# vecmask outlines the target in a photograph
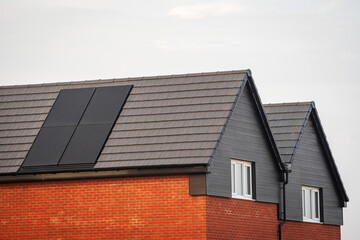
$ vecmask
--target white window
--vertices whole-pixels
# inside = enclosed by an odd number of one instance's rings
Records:
[[[320,193],[319,188],[309,187],[303,186],[302,189],[302,201],[303,219],[304,221],[315,222],[320,222]]]
[[[241,198],[252,199],[252,175],[251,164],[252,163],[243,161],[231,160],[231,179],[232,193],[232,197],[237,198]]]

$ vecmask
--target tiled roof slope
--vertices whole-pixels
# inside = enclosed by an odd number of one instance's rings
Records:
[[[61,89],[127,85],[135,85],[94,168],[107,168],[141,166],[156,166],[196,164],[207,164],[210,159],[234,103],[236,97],[248,73],[247,71],[231,71],[227,72],[220,72],[152,77],[132,78],[33,85],[0,87],[0,174],[16,173],[23,162],[30,148],[57,96]]]
[[[299,141],[304,127],[307,119],[311,112],[312,108],[312,102],[301,102],[297,103],[292,103],[270,104],[264,104],[264,108],[267,115],[267,118],[283,161],[286,162],[292,162],[296,149],[297,145]]]

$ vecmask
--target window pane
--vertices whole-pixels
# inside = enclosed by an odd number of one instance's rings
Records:
[[[235,190],[237,195],[243,195],[242,186],[242,165],[240,164],[235,164],[236,173],[235,176],[236,186]]]
[[[251,195],[251,170],[249,166],[246,166],[246,193],[247,195]]]
[[[314,208],[315,212],[315,218],[318,219],[319,217],[319,192],[315,191],[314,192],[314,197],[315,203],[313,204],[315,204]]]
[[[303,213],[303,217],[306,217],[306,212],[305,197],[305,189],[302,189],[302,199]]]
[[[235,164],[231,164],[231,178],[232,192],[234,195],[235,191],[236,182],[235,179]]]
[[[311,196],[310,191],[309,189],[305,189],[305,217],[307,218],[311,218]]]

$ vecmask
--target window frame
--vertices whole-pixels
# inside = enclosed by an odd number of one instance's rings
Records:
[[[252,162],[237,160],[231,159],[231,194],[233,198],[235,198],[253,200],[254,193],[253,186],[254,183],[253,178],[253,166]]]
[[[321,198],[321,189],[319,188],[306,186],[302,186],[302,211],[303,221],[309,222],[320,223],[321,223],[321,203],[322,205]]]

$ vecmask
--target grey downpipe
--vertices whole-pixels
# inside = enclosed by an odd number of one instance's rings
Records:
[[[285,187],[287,183],[288,185],[288,172],[285,172],[285,182],[283,184],[283,189],[282,187],[283,193],[283,221],[279,224],[278,228],[279,234],[279,240],[283,239],[282,238],[282,227],[286,222],[287,221],[286,216],[286,197],[285,192],[286,194]]]

